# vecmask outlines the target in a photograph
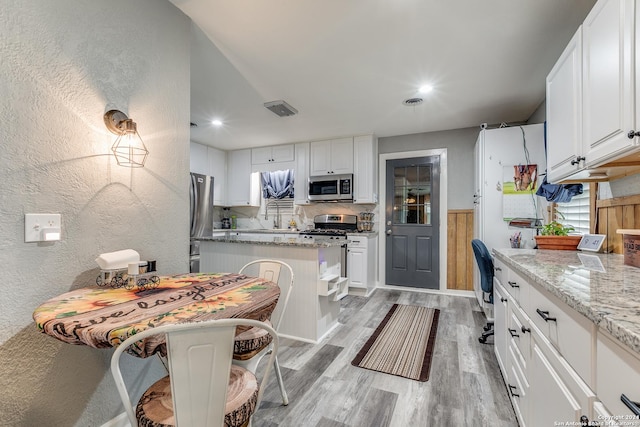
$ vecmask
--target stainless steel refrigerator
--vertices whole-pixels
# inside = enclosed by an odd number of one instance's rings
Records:
[[[200,243],[199,239],[203,237],[212,237],[213,221],[214,177],[195,173],[190,173],[190,214],[191,218],[190,225],[190,272],[199,272],[200,260]]]

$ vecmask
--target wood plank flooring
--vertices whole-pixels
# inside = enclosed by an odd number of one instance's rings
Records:
[[[295,427],[470,426],[514,427],[518,425],[495,357],[491,337],[485,345],[477,342],[486,321],[475,299],[455,296],[378,289],[370,298],[350,296],[343,299],[339,326],[321,343],[314,345],[286,339],[281,340],[279,360],[290,403],[283,407],[277,384],[273,376],[264,394],[262,403],[252,420],[253,427],[291,426]],[[351,361],[394,303],[418,305],[440,309],[441,313],[429,381],[424,383],[351,366]]]

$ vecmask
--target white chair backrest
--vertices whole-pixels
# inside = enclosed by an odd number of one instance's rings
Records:
[[[270,259],[259,259],[248,263],[240,269],[239,274],[245,274],[247,269],[256,264],[259,268],[258,276],[267,280],[277,283],[281,292],[278,304],[271,317],[271,322],[275,329],[278,330],[291,294],[292,289],[294,282],[294,275],[293,270],[290,265],[282,261]],[[283,266],[288,270],[290,279],[288,282],[280,282],[280,274]]]
[[[177,426],[219,427],[224,425],[224,421],[227,390],[233,353],[233,342],[237,326],[259,327],[268,331],[273,337],[274,350],[265,369],[265,374],[260,384],[266,384],[278,347],[277,331],[262,322],[246,319],[221,319],[194,323],[166,325],[148,329],[130,337],[117,347],[111,359],[111,370],[120,396],[132,427],[138,426],[135,412],[121,373],[119,363],[121,354],[130,346],[144,338],[154,335],[165,334],[166,338],[175,420]],[[259,387],[258,406],[262,397],[263,387]]]

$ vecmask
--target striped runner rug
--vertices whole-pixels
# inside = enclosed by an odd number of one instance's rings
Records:
[[[435,341],[440,310],[431,308],[409,305],[394,304],[383,320],[352,362],[354,366],[407,378],[423,382],[428,380]]]

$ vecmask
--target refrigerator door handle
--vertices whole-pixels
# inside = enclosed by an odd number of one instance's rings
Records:
[[[194,175],[190,175],[190,213],[191,217],[190,221],[191,227],[190,232],[190,236],[194,237],[196,228],[197,227],[196,220],[197,215],[196,208],[198,205],[198,193],[196,190],[196,178]]]

